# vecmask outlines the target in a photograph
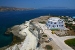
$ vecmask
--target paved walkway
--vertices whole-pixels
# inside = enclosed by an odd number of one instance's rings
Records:
[[[49,31],[46,26],[42,24],[39,24],[42,29],[43,29],[44,33],[45,33],[54,40],[54,41],[61,49],[62,50],[74,50],[72,48],[65,44],[63,40],[61,39],[64,39],[59,37],[55,34],[52,34],[50,29]],[[60,50],[60,49],[59,48],[59,50]]]
[[[33,35],[32,34],[28,29],[30,28],[28,26],[27,28],[23,30],[23,31],[27,33],[27,36],[23,43],[21,48],[19,49],[22,50],[29,50],[32,49],[30,50],[36,49],[37,41],[35,36]],[[29,24],[26,25],[29,26]]]

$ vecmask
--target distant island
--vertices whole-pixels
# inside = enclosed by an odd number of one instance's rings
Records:
[[[34,10],[34,8],[20,8],[12,7],[0,6],[0,12],[5,11],[19,11],[30,10]]]

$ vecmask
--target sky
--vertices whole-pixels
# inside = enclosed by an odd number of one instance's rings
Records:
[[[75,0],[0,0],[0,6],[5,6],[12,7],[25,8],[37,8],[50,7],[64,7],[72,9],[75,9]]]

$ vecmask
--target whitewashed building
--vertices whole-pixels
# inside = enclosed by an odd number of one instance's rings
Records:
[[[53,17],[49,18],[46,24],[46,26],[50,29],[64,29],[65,28],[64,24],[64,20],[57,17]]]

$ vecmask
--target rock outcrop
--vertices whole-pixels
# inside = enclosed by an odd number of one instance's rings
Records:
[[[32,34],[35,34],[35,33],[32,33],[29,30],[30,21],[27,22],[25,22],[25,24],[21,24],[21,25],[16,25],[12,27],[9,32],[12,32],[14,36],[14,35],[20,37],[21,39],[24,39],[24,41],[22,41],[20,44],[15,44],[15,45],[11,46],[5,50],[36,50],[37,49],[37,43],[38,43],[38,40],[37,37]],[[37,35],[38,36],[38,35]],[[24,38],[25,38],[25,39]]]
[[[10,34],[11,33],[15,36],[17,36],[21,38],[22,39],[24,39],[26,35],[26,33],[22,34],[21,31],[27,27],[25,24],[20,24],[22,25],[16,25],[10,28],[8,28],[8,31],[7,29],[6,34]]]

